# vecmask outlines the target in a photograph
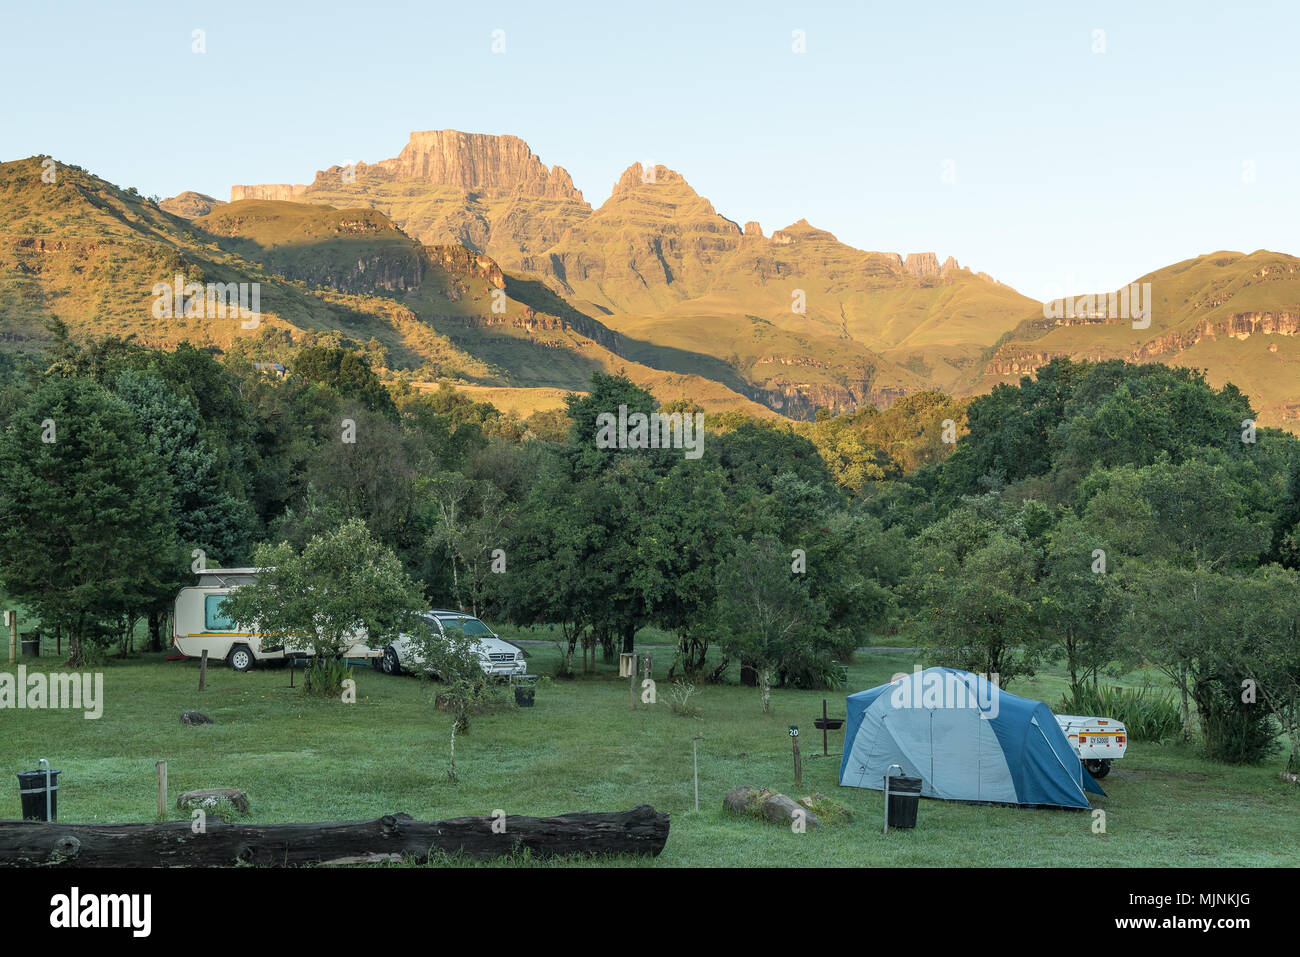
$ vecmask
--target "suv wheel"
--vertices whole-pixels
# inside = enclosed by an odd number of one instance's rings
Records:
[[[391,645],[385,648],[381,661],[380,669],[384,674],[391,675],[396,675],[400,674],[402,670],[399,658],[394,648]]]

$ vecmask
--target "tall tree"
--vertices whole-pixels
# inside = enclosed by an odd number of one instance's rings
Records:
[[[79,378],[48,378],[16,413],[0,438],[0,578],[9,593],[29,606],[47,627],[59,628],[69,635],[69,663],[78,667],[86,661],[85,638],[103,631],[105,625],[153,602],[178,562],[176,531],[169,507],[173,492],[167,473],[144,433],[140,421],[125,402],[93,382]]]

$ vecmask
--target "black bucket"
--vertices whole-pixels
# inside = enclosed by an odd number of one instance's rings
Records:
[[[918,777],[890,776],[888,780],[888,826],[894,828],[915,828],[919,803],[922,786],[922,779]]]
[[[22,813],[22,819],[27,820],[49,821],[57,820],[57,777],[61,772],[57,770],[49,770],[48,818],[47,814],[47,772],[43,770],[18,772]]]

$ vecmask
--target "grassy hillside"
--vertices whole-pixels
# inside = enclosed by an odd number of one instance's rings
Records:
[[[1221,251],[1190,259],[1142,276],[1134,282],[1150,284],[1151,315],[1149,328],[1133,329],[1133,319],[1110,316],[1108,298],[1102,295],[1104,316],[1086,317],[1075,298],[1075,318],[1044,318],[1041,308],[1027,317],[991,354],[976,387],[988,389],[998,381],[1014,381],[1058,355],[1092,359],[1120,358],[1138,362],[1157,362],[1205,369],[1212,384],[1234,383],[1251,397],[1263,423],[1300,431],[1300,273],[1300,258],[1262,249],[1250,254]]]
[[[412,153],[420,133],[399,159],[320,171],[308,186],[239,187],[239,191],[338,207],[372,206],[424,244],[458,244],[493,257],[511,276],[539,281],[570,308],[611,325],[635,329],[635,357],[659,369],[697,372],[788,413],[806,417],[815,406],[854,407],[863,403],[882,404],[917,389],[963,387],[978,375],[983,352],[1036,306],[1013,290],[925,253],[913,260],[855,249],[803,221],[764,238],[753,224],[743,230],[695,192],[681,174],[662,166],[629,166],[604,204],[593,211],[577,192],[544,193],[535,188],[538,169],[527,163],[515,170],[498,168],[493,148],[513,138],[447,139],[439,132],[438,143],[457,147],[450,172],[441,149],[431,159]],[[787,343],[803,351],[771,351],[764,337],[745,342],[747,317],[757,317],[794,335]],[[722,336],[705,350],[689,332],[705,316]],[[476,177],[493,181],[491,188],[463,185]],[[790,308],[797,290],[806,307],[797,313]],[[500,187],[513,174],[520,179],[515,189]],[[660,324],[643,322],[649,316],[665,317]]]
[[[0,342],[10,350],[38,351],[50,339],[46,321],[57,316],[78,336],[133,335],[147,344],[165,346],[183,341],[241,351],[256,359],[288,360],[310,334],[331,334],[357,343],[378,342],[388,370],[411,370],[426,379],[452,379],[485,385],[572,390],[585,389],[594,371],[622,372],[666,398],[689,397],[715,412],[739,407],[759,416],[772,413],[726,386],[693,374],[653,368],[615,354],[616,335],[572,309],[537,284],[510,283],[494,262],[460,247],[421,247],[374,209],[341,210],[299,203],[253,200],[224,205],[190,222],[73,166],[59,166],[56,183],[42,183],[40,157],[0,165]],[[171,283],[178,273],[185,283],[258,283],[261,315],[256,329],[245,329],[239,317],[198,314],[156,315],[155,283]],[[565,317],[545,312],[556,305]]]
[[[123,334],[160,346],[184,340],[284,360],[310,331],[378,344],[389,369],[415,371],[419,380],[451,379],[492,387],[582,390],[594,371],[621,372],[667,397],[692,399],[708,409],[808,418],[816,408],[851,409],[930,389],[970,395],[1031,372],[1058,354],[1078,359],[1118,358],[1203,367],[1216,385],[1231,381],[1251,395],[1264,423],[1300,429],[1300,259],[1277,252],[1213,252],[1138,278],[1151,286],[1152,322],[1145,330],[1113,315],[1044,318],[1042,306],[991,279],[930,255],[858,251],[803,220],[766,237],[721,215],[672,169],[632,165],[597,211],[570,188],[536,187],[544,168],[528,166],[531,187],[481,189],[425,182],[397,162],[322,171],[309,187],[253,187],[243,192],[294,196],[209,204],[210,197],[187,193],[158,205],[72,167],[59,167],[56,183],[42,182],[40,157],[0,165],[0,344],[9,349],[35,350],[46,340],[45,320],[58,315],[79,334]],[[153,315],[153,286],[179,274],[188,282],[260,283],[262,323],[250,333],[236,319]]]
[[[333,333],[361,342],[377,340],[394,368],[417,368],[431,364],[477,376],[494,375],[487,365],[456,348],[449,339],[393,299],[369,295],[348,295],[329,289],[312,289],[240,254],[239,250],[149,201],[72,166],[59,165],[56,183],[42,183],[40,158],[0,164],[0,310],[5,348],[34,351],[48,342],[47,319],[58,316],[78,335],[133,335],[148,345],[170,345],[184,341],[259,354],[292,348],[308,330]],[[171,284],[179,274],[185,283],[258,283],[261,315],[256,328],[246,329],[240,317],[187,314],[158,317],[155,283]]]

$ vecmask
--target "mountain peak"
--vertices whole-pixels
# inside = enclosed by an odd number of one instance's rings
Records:
[[[186,219],[194,219],[207,214],[215,208],[225,204],[211,196],[193,191],[185,191],[175,196],[163,200],[158,204],[163,210]]]
[[[574,187],[570,174],[559,166],[546,167],[522,139],[515,136],[467,133],[455,130],[412,131],[406,145],[396,158],[382,161],[376,165],[399,177],[423,180],[434,184],[457,186],[465,189],[516,192],[528,196],[583,201],[582,193]]]
[[[775,231],[772,235],[772,241],[779,244],[789,244],[802,241],[827,241],[834,242],[838,241],[834,235],[827,231],[816,228],[804,218],[782,229]]]
[[[644,185],[660,185],[670,183],[679,183],[690,189],[689,184],[681,174],[662,165],[644,166],[639,162],[635,162],[624,171],[613,190],[614,195],[634,189]]]

